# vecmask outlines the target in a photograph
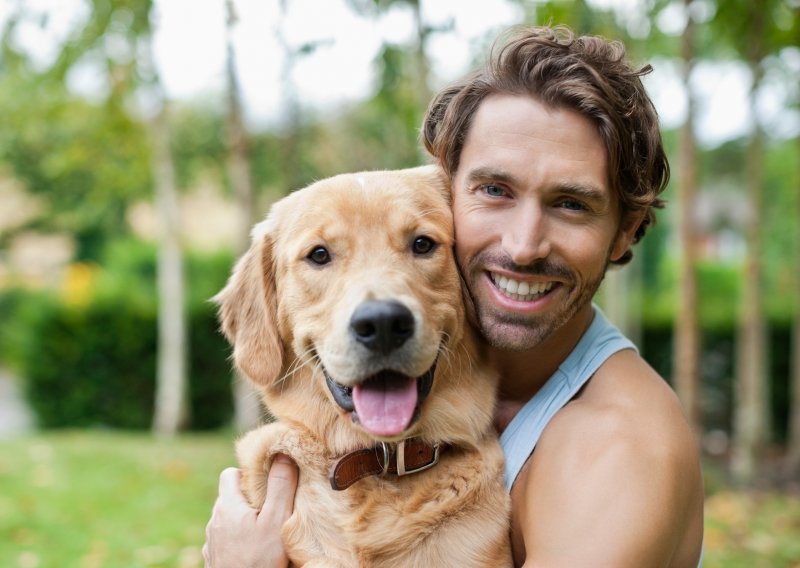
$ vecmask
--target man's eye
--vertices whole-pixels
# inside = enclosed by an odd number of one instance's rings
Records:
[[[501,187],[497,185],[491,184],[487,184],[483,186],[483,188],[486,194],[492,197],[501,197],[505,195],[505,190]]]
[[[424,255],[430,253],[434,249],[436,244],[431,238],[425,236],[421,236],[414,239],[412,246],[412,250],[415,254],[420,255]]]
[[[567,199],[561,202],[561,207],[570,210],[576,211],[580,211],[587,210],[587,208],[585,204],[579,201],[572,199]]]
[[[325,265],[331,261],[330,253],[325,247],[319,246],[311,251],[307,256],[308,259],[315,264],[320,265]]]

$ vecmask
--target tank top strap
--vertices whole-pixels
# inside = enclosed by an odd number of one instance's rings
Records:
[[[592,323],[570,354],[543,386],[523,407],[514,417],[500,437],[505,457],[505,478],[506,488],[510,491],[522,467],[533,451],[544,429],[555,414],[559,410],[572,399],[603,363],[613,354],[624,349],[636,349],[635,345],[620,332],[605,316],[597,306],[593,306],[594,314]]]

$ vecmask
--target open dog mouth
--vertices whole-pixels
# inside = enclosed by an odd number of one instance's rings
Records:
[[[407,429],[419,416],[420,406],[430,392],[436,367],[435,361],[431,368],[422,376],[415,378],[390,370],[382,370],[359,384],[351,387],[336,382],[323,367],[323,370],[328,387],[334,399],[344,410],[352,413],[352,419],[373,435],[387,437],[399,435]]]

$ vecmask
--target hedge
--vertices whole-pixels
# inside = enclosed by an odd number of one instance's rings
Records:
[[[61,294],[10,289],[0,294],[0,359],[22,378],[21,386],[41,428],[79,427],[104,427],[145,430],[151,426],[154,406],[157,341],[157,308],[153,277],[156,251],[149,245],[128,242],[110,247],[109,254],[117,259],[97,270],[89,301],[77,303]],[[206,430],[228,425],[233,413],[230,349],[218,329],[214,308],[206,299],[224,283],[231,264],[230,255],[191,257],[187,263],[187,281],[191,284],[187,302],[189,342],[189,393],[191,430]]]

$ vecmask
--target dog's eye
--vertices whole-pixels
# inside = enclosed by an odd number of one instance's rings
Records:
[[[415,254],[422,255],[426,254],[430,252],[434,249],[435,245],[434,241],[428,237],[420,236],[415,239],[412,244],[412,249]]]
[[[325,247],[319,246],[313,249],[308,255],[307,258],[314,263],[319,265],[323,265],[329,263],[331,259],[330,255],[328,251]]]

